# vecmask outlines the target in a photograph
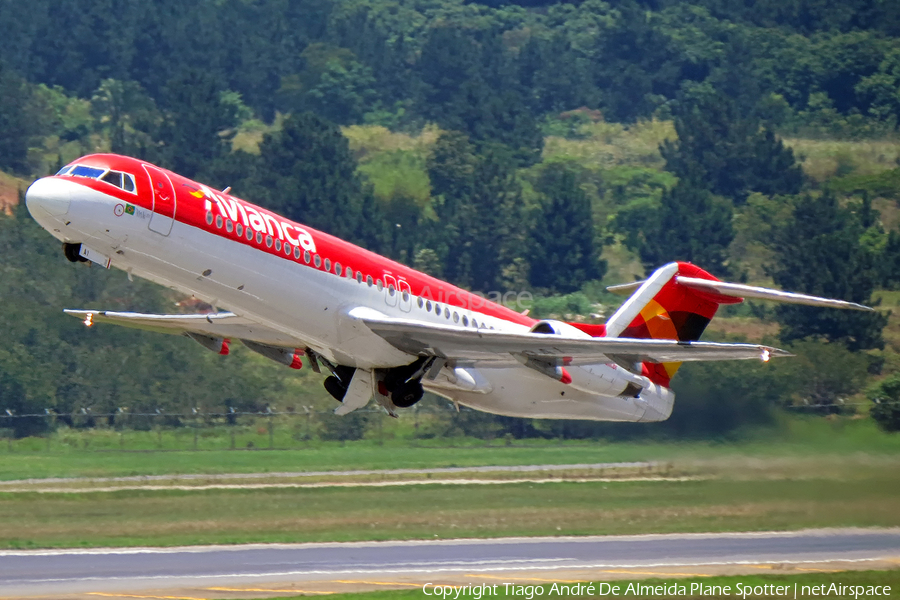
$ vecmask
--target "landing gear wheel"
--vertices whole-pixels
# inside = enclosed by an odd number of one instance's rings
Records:
[[[340,381],[339,379],[333,376],[330,376],[324,380],[324,387],[337,401],[342,402],[345,395],[346,395],[347,389]]]
[[[68,261],[75,263],[76,262],[88,262],[84,257],[80,256],[81,244],[76,244],[64,243],[63,248],[64,254]]]
[[[424,390],[419,380],[414,380],[405,383],[393,390],[391,394],[391,399],[395,406],[402,408],[408,408],[420,401],[424,393]]]

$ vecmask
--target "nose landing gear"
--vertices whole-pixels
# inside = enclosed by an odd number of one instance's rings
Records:
[[[68,261],[75,263],[78,262],[88,262],[88,259],[80,255],[81,248],[81,244],[63,243],[62,247],[64,254]]]

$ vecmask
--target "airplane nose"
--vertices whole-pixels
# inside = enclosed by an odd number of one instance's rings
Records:
[[[58,178],[46,177],[34,182],[28,189],[25,196],[26,206],[34,219],[40,221],[41,216],[58,217],[65,215],[68,211],[71,199],[71,184]]]

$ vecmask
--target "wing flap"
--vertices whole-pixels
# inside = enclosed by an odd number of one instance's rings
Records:
[[[412,354],[437,356],[463,364],[476,364],[480,367],[502,367],[518,364],[515,355],[532,357],[556,365],[582,365],[621,361],[662,363],[677,362],[755,359],[767,360],[772,357],[789,356],[788,352],[763,345],[704,342],[681,342],[674,340],[619,338],[574,338],[525,332],[515,333],[431,324],[366,314],[360,318],[371,330],[402,351]]]
[[[96,323],[107,323],[154,332],[179,335],[188,332],[223,338],[244,339],[275,346],[303,346],[303,342],[287,335],[230,312],[224,312],[205,314],[176,314],[172,315],[90,310],[80,310],[64,309],[65,313],[83,320],[86,325],[90,326]]]

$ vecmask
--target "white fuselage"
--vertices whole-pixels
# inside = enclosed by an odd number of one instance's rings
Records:
[[[139,207],[125,218],[113,210],[119,200],[96,190],[56,178],[53,193],[71,198],[64,213],[61,202],[44,204],[41,194],[29,192],[28,207],[35,219],[61,241],[82,244],[109,257],[112,266],[231,311],[300,341],[335,363],[366,369],[394,367],[411,363],[416,358],[397,349],[346,313],[353,308],[367,307],[388,316],[449,325],[464,316],[494,330],[524,332],[528,327],[471,310],[453,307],[439,314],[427,309],[425,300],[349,277],[342,277],[293,262],[175,220],[167,236],[148,227],[154,212]],[[627,421],[658,421],[669,417],[674,397],[671,391],[609,364],[569,368],[575,385],[566,385],[524,366],[466,369],[465,382],[455,375],[452,367],[445,367],[436,379],[422,381],[425,388],[475,409],[509,416]],[[638,378],[644,388],[639,398],[617,395]]]

